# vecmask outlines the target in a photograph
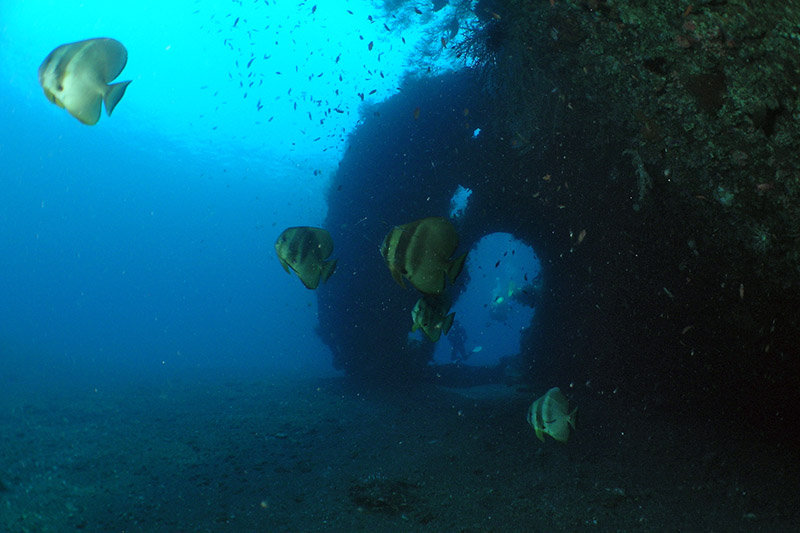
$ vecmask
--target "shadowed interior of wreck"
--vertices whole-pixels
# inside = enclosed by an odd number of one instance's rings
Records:
[[[456,222],[463,252],[489,232],[509,232],[533,247],[542,263],[543,290],[536,297],[536,314],[523,339],[517,367],[527,381],[539,384],[580,383],[599,393],[619,395],[650,411],[668,406],[679,411],[702,402],[766,428],[796,418],[798,371],[794,359],[784,356],[794,349],[791,322],[779,318],[793,298],[777,299],[769,287],[747,286],[748,298],[741,298],[733,273],[742,268],[735,250],[724,249],[703,231],[703,212],[693,214],[665,183],[655,182],[645,209],[635,206],[637,171],[625,151],[624,136],[592,129],[590,110],[541,141],[542,150],[522,150],[493,128],[479,79],[467,71],[409,82],[398,95],[374,109],[351,139],[351,145],[330,187],[327,226],[337,244],[337,277],[319,290],[320,334],[333,353],[335,366],[369,381],[396,382],[423,379],[434,344],[409,345],[410,311],[419,295],[394,283],[377,249],[392,226],[427,216],[446,216],[453,191],[460,185],[473,190],[468,211]],[[469,279],[466,270],[450,290],[453,301]],[[505,379],[501,369],[480,379]],[[374,175],[389,167],[391,175]]]

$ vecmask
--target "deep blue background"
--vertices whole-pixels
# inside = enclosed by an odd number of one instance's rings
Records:
[[[173,2],[82,2],[78,7],[42,1],[4,3],[0,10],[0,237],[0,350],[5,378],[19,383],[26,377],[88,377],[90,382],[137,372],[158,373],[168,369],[248,369],[316,375],[332,373],[330,355],[314,333],[317,299],[295,277],[285,274],[274,257],[273,242],[283,228],[294,225],[320,225],[325,218],[325,187],[347,145],[347,133],[359,124],[362,101],[372,105],[396,91],[403,77],[431,64],[436,69],[462,66],[437,44],[442,23],[454,15],[447,10],[418,16],[410,5],[388,17],[365,1],[313,7],[305,3]],[[59,44],[102,35],[117,38],[127,46],[130,61],[118,80],[134,80],[111,118],[104,115],[96,126],[86,127],[44,98],[36,74],[42,59]],[[469,330],[468,347],[483,345],[482,357],[512,353],[519,342],[478,313],[469,319],[469,309],[480,311],[491,296],[484,287],[470,297],[479,303],[454,308]],[[527,322],[514,319],[511,332]],[[335,275],[330,283],[346,282]],[[504,275],[520,277],[517,269]]]

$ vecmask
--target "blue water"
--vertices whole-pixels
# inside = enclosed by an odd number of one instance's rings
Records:
[[[366,176],[337,175],[351,134],[415,76],[433,76],[466,67],[453,51],[460,29],[473,23],[470,2],[260,1],[82,1],[7,0],[0,3],[0,530],[5,531],[428,531],[799,530],[791,499],[798,477],[796,452],[687,410],[676,415],[655,400],[639,409],[617,394],[574,383],[499,384],[450,390],[424,383],[408,388],[403,374],[388,387],[342,378],[329,347],[320,340],[318,312],[334,312],[279,265],[272,243],[287,226],[325,226],[327,210],[347,210],[348,200],[367,197],[401,169],[365,165]],[[457,324],[432,353],[439,384],[478,383],[444,379],[456,372],[510,382],[524,370],[496,364],[520,351],[520,336],[536,323],[536,291],[543,289],[536,252],[509,234],[490,234],[478,242],[462,242],[458,253],[470,250],[464,273],[449,289]],[[41,62],[58,45],[94,37],[113,37],[127,46],[129,62],[117,81],[133,80],[113,114],[88,127],[45,99],[36,75]],[[430,96],[439,114],[426,115],[422,82],[384,108],[395,120],[374,120],[360,131],[379,155],[402,167],[406,148],[423,151],[409,166],[425,187],[437,179],[437,121],[454,87]],[[378,233],[410,220],[375,220],[372,209],[331,231],[358,237],[338,243],[339,268],[327,288],[363,277],[355,260],[380,265]],[[549,387],[559,385],[581,412],[580,424],[569,443],[539,442],[525,420],[528,406]],[[376,358],[420,352],[383,346],[382,327],[393,333],[407,326],[369,315],[345,334],[324,330],[333,347],[368,335],[370,349],[351,358],[368,366]],[[399,289],[386,270],[383,295],[352,288],[354,309],[362,298],[411,311],[417,294]],[[482,144],[490,129],[471,107],[446,110],[469,122],[468,141]],[[380,134],[386,123],[409,140],[398,148]],[[465,353],[451,366],[456,327],[462,331]],[[470,199],[459,195],[453,218],[470,214]],[[334,175],[339,183],[367,184],[356,193],[344,186],[327,195]],[[424,211],[428,201],[414,189],[410,212]],[[493,2],[482,2],[484,19],[501,20]],[[399,219],[406,207],[397,202],[386,210]]]
[[[395,94],[404,77],[464,66],[440,47],[437,31],[456,14],[451,8],[419,15],[410,6],[387,15],[366,1],[324,4],[284,2],[83,2],[78,5],[32,1],[4,3],[0,10],[0,160],[2,164],[0,247],[0,342],[7,351],[7,372],[24,375],[73,370],[76,375],[124,375],[133,370],[149,373],[182,368],[265,368],[307,375],[332,374],[331,356],[316,334],[316,296],[279,268],[272,245],[281,230],[291,225],[321,225],[325,220],[327,183],[347,147],[347,134],[357,126],[365,108]],[[102,35],[118,39],[128,48],[128,63],[117,81],[133,80],[111,118],[104,115],[96,126],[85,126],[45,99],[36,77],[39,64],[57,45]]]
[[[485,237],[476,243],[467,260],[465,268],[470,274],[470,281],[451,309],[464,330],[466,354],[465,364],[476,366],[489,366],[497,364],[502,357],[520,354],[520,335],[530,325],[534,310],[527,302],[518,301],[521,291],[531,291],[540,270],[539,260],[532,249],[509,234],[497,233]],[[434,361],[439,364],[449,363],[454,359],[450,336],[441,338],[435,350]]]

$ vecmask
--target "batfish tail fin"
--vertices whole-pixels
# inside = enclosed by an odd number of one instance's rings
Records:
[[[107,114],[109,117],[112,113],[112,112],[123,96],[127,88],[131,81],[126,81],[108,85],[107,89],[104,96],[104,101]]]
[[[574,430],[576,429],[577,415],[578,409],[577,407],[568,415],[567,420],[568,423],[572,428]]]
[[[468,253],[464,253],[464,254],[451,262],[448,268],[447,273],[448,278],[451,284],[455,283],[456,279],[461,272],[463,268],[467,254]]]
[[[335,270],[338,259],[334,259],[336,260],[325,262],[322,269],[321,275],[323,282],[327,282]]]
[[[444,320],[442,324],[442,332],[446,335],[447,335],[453,323],[455,313],[450,313],[452,314],[447,315]]]

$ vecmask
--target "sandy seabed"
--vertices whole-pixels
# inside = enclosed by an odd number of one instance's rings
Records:
[[[370,390],[343,378],[304,380],[208,377],[144,381],[129,385],[47,394],[0,403],[0,531],[13,532],[101,531],[105,532],[418,531],[605,531],[624,532],[647,531],[800,531],[800,453],[741,428],[716,426],[710,419],[628,409],[614,397],[589,391],[567,391],[580,408],[578,429],[569,443],[539,442],[524,418],[534,392],[501,386],[455,390],[426,385],[403,391]]]

